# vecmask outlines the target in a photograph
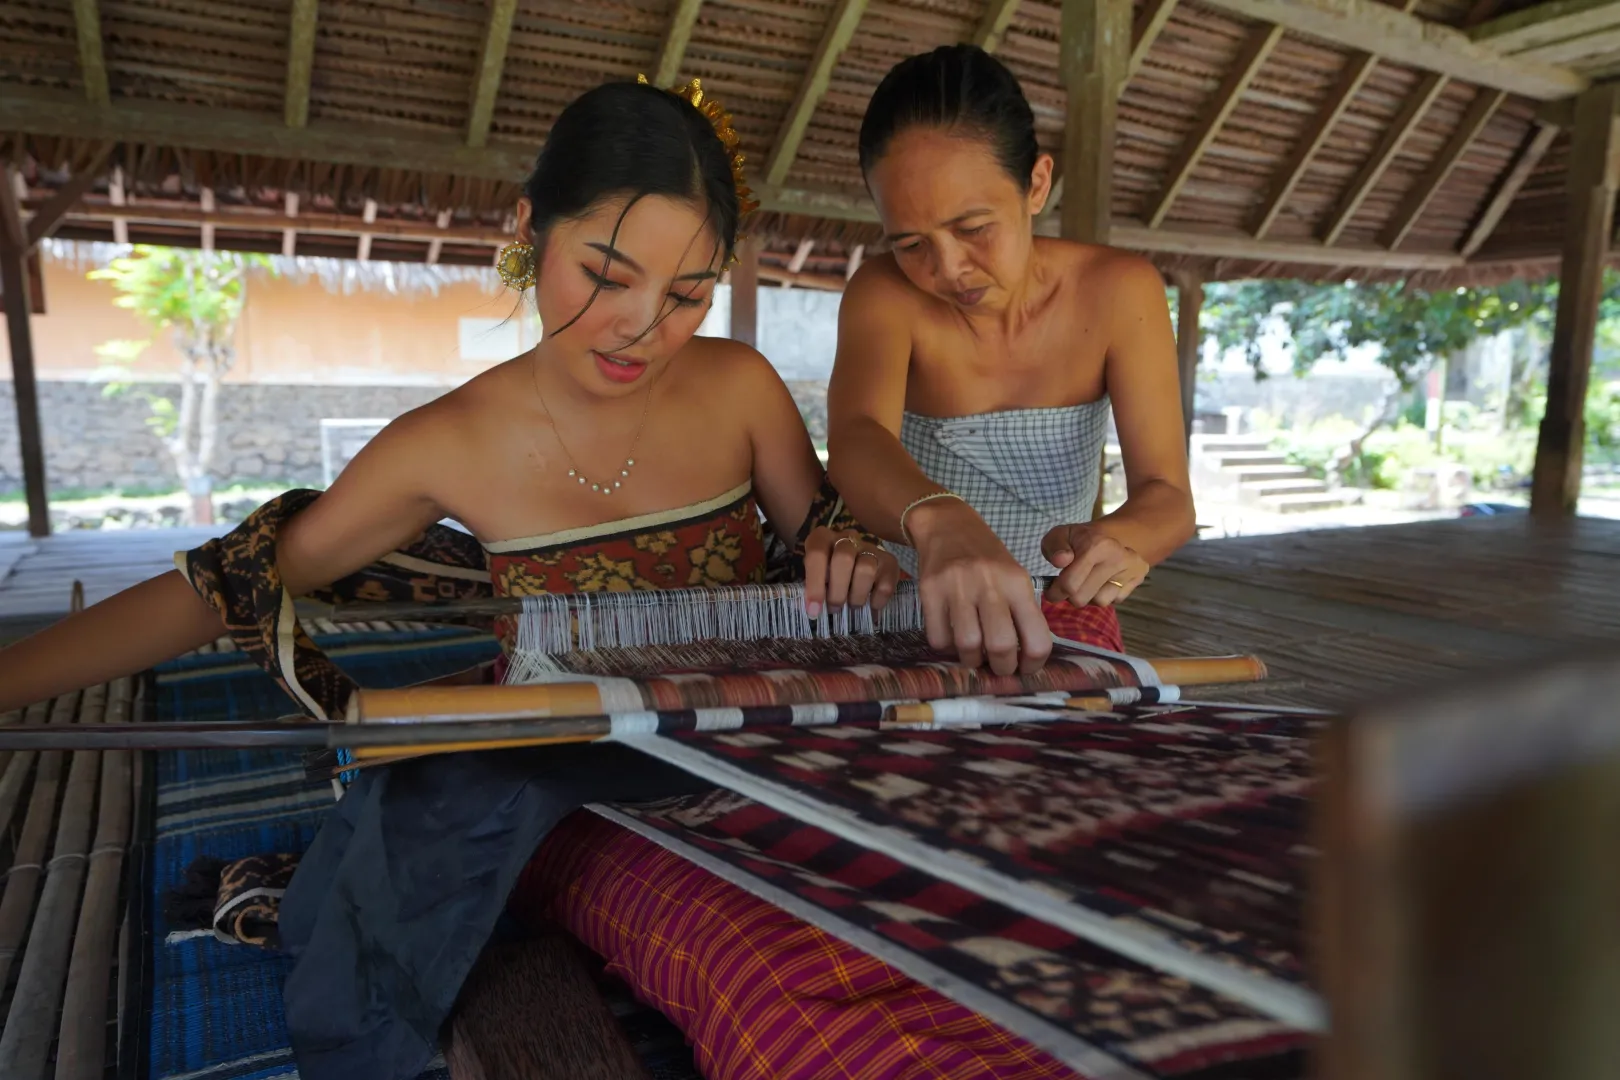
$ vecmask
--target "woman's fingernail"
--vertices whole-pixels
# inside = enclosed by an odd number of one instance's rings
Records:
[[[814,619],[818,618],[821,613],[821,603],[812,601],[806,605],[806,612],[809,618]]]

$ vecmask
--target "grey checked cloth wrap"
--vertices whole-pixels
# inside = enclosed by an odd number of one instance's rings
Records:
[[[1106,395],[1097,401],[1069,407],[1012,410],[949,418],[926,417],[908,412],[903,415],[899,440],[927,476],[936,483],[962,497],[982,517],[1031,576],[1051,576],[1059,572],[1043,556],[1040,543],[1052,526],[1090,521],[1100,479],[1101,460],[1107,436],[1110,402]],[[887,545],[908,574],[916,575],[917,561],[914,549],[893,543]]]

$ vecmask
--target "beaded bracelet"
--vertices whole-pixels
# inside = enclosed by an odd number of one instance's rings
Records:
[[[929,494],[919,498],[910,503],[900,514],[899,521],[902,537],[907,546],[915,547],[906,526],[906,519],[908,514],[919,505],[931,501],[941,499],[954,499],[965,502],[962,496],[950,491],[942,491]]]

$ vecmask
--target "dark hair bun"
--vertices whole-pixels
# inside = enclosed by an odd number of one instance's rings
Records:
[[[1005,172],[1026,192],[1039,154],[1032,110],[1015,76],[1006,66],[976,45],[951,45],[905,59],[888,72],[873,95],[864,116],[859,135],[859,159],[863,174],[868,174],[898,134],[913,127],[924,126],[958,131],[987,141]]]

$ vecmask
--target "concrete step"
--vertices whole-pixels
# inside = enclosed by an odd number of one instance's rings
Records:
[[[1259,496],[1272,496],[1321,493],[1329,490],[1323,481],[1306,476],[1307,477],[1259,480],[1241,484],[1240,488],[1243,492]]]
[[[1271,440],[1265,436],[1193,435],[1191,441],[1191,447],[1194,452],[1211,453],[1225,451],[1262,451],[1271,449]]]
[[[1302,466],[1286,464],[1257,464],[1237,467],[1224,471],[1234,476],[1239,484],[1245,484],[1256,481],[1309,478],[1311,473]]]
[[[1317,493],[1305,493],[1261,496],[1260,507],[1272,512],[1286,513],[1333,509],[1348,505],[1343,497],[1324,491]]]
[[[1286,454],[1271,450],[1221,450],[1212,452],[1208,456],[1215,458],[1222,467],[1230,468],[1235,466],[1289,464]]]

